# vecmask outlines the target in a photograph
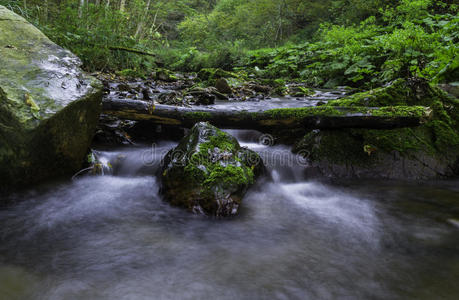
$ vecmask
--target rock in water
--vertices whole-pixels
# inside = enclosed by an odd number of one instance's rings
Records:
[[[220,78],[216,80],[215,85],[215,86],[218,91],[219,92],[225,94],[231,94],[232,92],[232,90],[225,78]]]
[[[184,137],[176,148],[169,151],[163,160],[161,177],[162,185],[161,191],[167,201],[175,205],[184,207],[193,212],[216,216],[227,216],[236,214],[245,193],[264,169],[262,161],[258,154],[246,148],[242,148],[235,138],[206,122],[200,122],[193,127],[188,135]]]
[[[46,36],[20,16],[0,5],[0,167],[0,190],[20,185],[35,183],[51,177],[70,175],[80,169],[88,150],[99,117],[102,92],[102,86],[98,81],[82,72],[80,68],[81,62],[75,55],[51,42]]]

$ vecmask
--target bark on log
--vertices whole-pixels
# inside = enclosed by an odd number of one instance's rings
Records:
[[[122,119],[141,121],[150,121],[155,124],[170,125],[189,127],[200,121],[207,121],[216,126],[221,128],[270,130],[279,128],[286,129],[327,129],[350,128],[387,129],[418,126],[432,115],[429,107],[411,107],[407,106],[373,108],[361,107],[333,107],[327,106],[296,108],[275,109],[256,111],[242,111],[230,108],[225,110],[202,107],[180,107],[165,105],[161,105],[143,101],[125,99],[127,100],[106,100],[103,104],[103,113],[116,116]]]

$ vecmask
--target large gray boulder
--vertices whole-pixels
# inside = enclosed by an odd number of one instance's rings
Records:
[[[100,83],[95,79],[85,74],[80,68],[81,62],[75,55],[55,44],[36,28],[23,18],[1,6],[0,7],[0,190],[20,185],[35,183],[53,177],[71,174],[79,169],[87,153],[99,117],[102,91]]]

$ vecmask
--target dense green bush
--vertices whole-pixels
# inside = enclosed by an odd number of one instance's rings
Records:
[[[228,70],[238,67],[265,78],[289,78],[303,81],[312,86],[329,86],[344,85],[369,87],[378,86],[400,77],[421,77],[436,81],[449,81],[457,79],[458,73],[459,15],[455,0],[308,0],[255,0],[251,1],[233,0],[188,0],[166,1],[129,0],[125,9],[118,7],[119,1],[111,1],[108,7],[105,1],[90,1],[83,9],[77,5],[81,1],[59,0],[0,0],[0,4],[5,5],[26,17],[57,43],[71,50],[81,57],[87,70],[114,71],[128,69],[130,74],[147,75],[158,63],[169,69],[184,71],[198,71],[203,68],[217,67]],[[156,53],[156,58],[113,49],[116,47],[130,48]]]
[[[456,6],[449,8],[456,13],[433,14],[430,8],[433,1],[423,0],[413,1],[403,0],[398,7],[384,11],[381,21],[372,16],[357,25],[346,26],[342,25],[322,24],[317,42],[310,42],[300,45],[289,45],[274,49],[262,49],[250,52],[244,64],[251,67],[261,69],[257,72],[271,78],[282,77],[298,78],[313,86],[334,86],[338,85],[365,86],[370,87],[380,85],[400,77],[420,77],[436,81],[440,81],[458,70],[459,58],[459,17]]]

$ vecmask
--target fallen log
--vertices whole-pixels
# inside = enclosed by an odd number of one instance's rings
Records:
[[[207,121],[215,126],[223,128],[268,130],[277,128],[288,129],[297,129],[301,128],[310,129],[364,128],[379,129],[386,129],[418,126],[431,117],[431,108],[419,106],[402,106],[371,108],[365,107],[337,107],[327,106],[273,109],[256,111],[243,111],[231,108],[225,109],[217,109],[209,107],[182,107],[154,104],[150,102],[126,99],[120,100],[104,100],[103,105],[103,113],[116,116],[122,119],[141,121],[149,121],[155,124],[189,127],[200,121]]]

